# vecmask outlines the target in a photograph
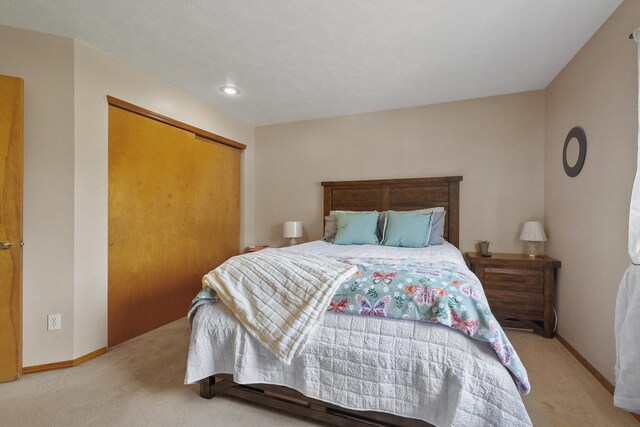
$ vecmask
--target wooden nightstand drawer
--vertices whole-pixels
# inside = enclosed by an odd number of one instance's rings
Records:
[[[543,297],[542,293],[534,293],[489,289],[485,289],[491,311],[498,317],[509,317],[516,313],[523,315],[532,320],[543,320]]]
[[[516,269],[496,268],[487,267],[484,271],[484,287],[488,289],[500,289],[524,292],[541,292],[543,289],[543,271],[537,270]]]

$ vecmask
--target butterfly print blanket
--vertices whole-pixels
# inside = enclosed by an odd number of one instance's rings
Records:
[[[358,266],[358,270],[337,289],[327,310],[366,316],[373,316],[438,323],[459,330],[474,339],[487,342],[495,352],[503,365],[513,374],[520,392],[525,395],[530,392],[530,385],[526,370],[501,327],[490,311],[482,286],[476,277],[468,270],[452,262],[425,263],[407,260],[335,258],[342,262]]]

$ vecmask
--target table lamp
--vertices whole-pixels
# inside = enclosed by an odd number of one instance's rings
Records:
[[[524,224],[521,234],[520,239],[528,242],[528,254],[530,258],[535,258],[537,254],[537,242],[543,241],[547,240],[543,227],[542,223],[537,221],[529,221]]]
[[[290,238],[289,246],[297,244],[296,238],[302,237],[303,233],[302,232],[302,221],[285,221],[283,228],[283,237]]]

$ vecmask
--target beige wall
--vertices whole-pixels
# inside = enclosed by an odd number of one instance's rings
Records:
[[[494,243],[492,251],[522,251],[522,243],[518,240],[522,222],[534,219],[542,220],[544,211],[544,92],[538,91],[427,106],[260,127],[256,129],[256,243],[280,246],[287,243],[281,236],[283,220],[294,219],[303,220],[306,240],[321,239],[323,227],[321,180],[373,179],[457,175],[465,176],[461,186],[461,249],[474,250],[477,241],[487,239]]]
[[[242,216],[241,248],[253,241],[254,182],[254,128],[205,102],[82,43],[66,38],[4,26],[0,26],[0,73],[22,77],[25,81],[25,130],[24,305],[24,340],[23,365],[30,366],[76,358],[107,345],[107,207],[108,113],[106,94],[111,95],[246,144],[248,148],[242,155]],[[46,332],[46,314],[62,313],[62,330]]]
[[[25,90],[25,122],[24,207],[23,330],[23,362],[25,366],[70,359],[72,355],[73,335],[73,278],[74,230],[73,213],[74,197],[73,190],[74,176],[73,49],[73,40],[65,38],[0,26],[0,73],[23,78]],[[48,314],[62,314],[62,330],[46,332]]]
[[[627,232],[630,195],[634,177],[637,141],[637,45],[627,37],[640,23],[640,1],[626,0],[546,89],[545,206],[545,218],[549,240],[547,244],[548,253],[562,261],[557,290],[558,332],[612,382],[614,378],[615,342],[613,333],[615,300],[619,282],[630,260],[627,254]],[[565,175],[562,165],[562,151],[566,135],[573,126],[583,126],[588,140],[586,163],[580,175],[572,179]]]

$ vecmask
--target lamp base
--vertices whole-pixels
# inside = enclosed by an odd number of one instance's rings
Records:
[[[297,244],[297,239],[295,238],[291,238],[289,242],[289,246],[293,246]]]
[[[533,241],[529,241],[528,244],[528,256],[531,258],[535,258],[538,254],[537,242]]]

